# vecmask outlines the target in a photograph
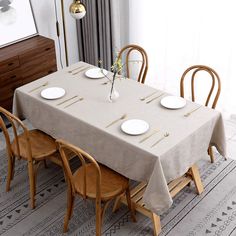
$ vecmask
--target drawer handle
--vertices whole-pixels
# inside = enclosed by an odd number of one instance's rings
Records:
[[[7,64],[9,65],[7,66],[11,66],[15,64],[12,62]]]
[[[16,75],[12,75],[10,78],[12,79],[18,77]]]
[[[48,47],[50,48],[46,48],[45,51],[48,51],[52,48]]]

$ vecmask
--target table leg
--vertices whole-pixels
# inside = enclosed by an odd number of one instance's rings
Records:
[[[142,200],[143,196],[144,193],[146,189],[147,183],[143,182],[132,189],[131,190],[131,200],[135,211],[139,212],[144,215],[148,217],[152,220],[153,224],[153,230],[154,236],[158,236],[161,232],[161,228],[160,217],[145,207],[145,205]],[[204,189],[201,180],[198,168],[196,164],[194,164],[185,175],[172,181],[168,184],[169,191],[172,198],[186,186],[192,181],[194,181],[197,191],[198,195],[202,193]],[[122,196],[118,196],[116,200],[113,208],[113,212],[119,209],[121,203],[123,203],[127,205],[127,203],[126,199],[124,195],[120,195]]]
[[[196,164],[194,164],[189,170],[196,187],[198,195],[199,194],[201,194],[204,190],[204,189],[200,176],[198,168]]]

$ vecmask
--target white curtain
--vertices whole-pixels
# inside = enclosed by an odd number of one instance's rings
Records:
[[[149,69],[146,83],[154,87],[159,88],[174,94],[179,95],[179,84],[180,78],[185,69],[192,65],[201,64],[209,66],[216,70],[221,78],[222,86],[222,91],[217,105],[217,109],[222,111],[225,115],[232,114],[236,114],[236,25],[235,0],[156,0],[142,1],[144,0],[129,0],[129,43],[136,43],[140,45],[147,51],[149,59]],[[201,84],[198,95],[202,98],[206,85]]]

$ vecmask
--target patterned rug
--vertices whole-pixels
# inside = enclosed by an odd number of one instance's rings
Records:
[[[81,198],[77,197],[72,218],[69,224],[69,231],[66,235],[62,233],[63,227],[63,221],[66,208],[66,185],[61,168],[49,163],[49,168],[41,168],[38,173],[37,184],[36,209],[32,211],[29,205],[29,188],[26,161],[16,161],[16,167],[15,176],[11,186],[11,192],[5,193],[7,163],[5,151],[0,149],[0,235],[17,236],[23,235],[28,236],[42,235],[47,236],[63,235],[84,236],[95,235],[95,210],[94,203],[88,200],[84,202]],[[236,161],[230,160],[225,161],[220,156],[216,154],[216,163],[210,164],[208,159],[199,162],[201,177],[205,187],[205,191],[199,197],[195,192],[194,186],[187,187],[174,198],[174,203],[167,213],[161,216],[162,231],[160,236],[203,236],[201,235],[231,236],[236,235]],[[108,236],[112,235],[121,236],[153,235],[152,226],[152,222],[146,217],[137,213],[137,223],[132,222],[126,206],[122,206],[117,213],[112,213],[112,205],[106,212],[103,227],[103,235]],[[74,159],[71,164],[75,169],[79,162]]]

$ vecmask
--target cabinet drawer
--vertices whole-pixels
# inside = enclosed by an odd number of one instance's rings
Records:
[[[20,66],[18,65],[20,65],[18,56],[14,56],[16,57],[13,57],[7,60],[3,61],[0,62],[0,73],[4,73],[14,69],[18,67]]]
[[[55,55],[55,51],[54,44],[53,42],[48,42],[47,44],[40,46],[23,54],[19,55],[21,63],[22,64],[29,62],[38,58],[40,58],[44,57],[46,59],[48,55]]]
[[[0,88],[4,88],[3,87],[16,82],[19,80],[21,80],[21,76],[20,69],[15,69],[13,70],[3,74],[0,74]]]
[[[12,109],[13,102],[13,98],[11,98],[0,102],[0,106],[1,106],[9,111],[13,110]]]
[[[0,90],[0,102],[3,102],[4,101],[12,98],[14,94],[15,89],[20,86],[22,85],[22,81],[20,80],[18,80],[18,81],[8,85],[4,87],[1,87]]]
[[[44,68],[42,69],[44,70],[38,71],[39,72],[32,74],[34,75],[24,77],[22,81],[22,84],[26,84],[38,79],[48,75],[52,73],[57,71],[57,67],[55,66],[50,66],[52,67]]]
[[[33,76],[33,75],[52,67],[54,68],[56,64],[56,60],[54,56],[49,56],[46,58],[41,58],[43,57],[34,60],[28,63],[21,66],[21,74],[25,77]]]

